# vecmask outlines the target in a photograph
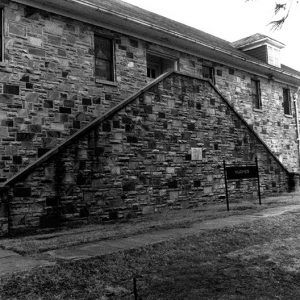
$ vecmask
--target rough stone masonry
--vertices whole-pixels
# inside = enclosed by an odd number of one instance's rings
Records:
[[[265,196],[288,190],[288,172],[251,129],[208,81],[176,73],[173,73],[149,85],[146,89],[94,124],[64,147],[40,163],[36,164],[35,168],[23,176],[12,181],[6,194],[6,198],[9,203],[9,226],[11,232],[57,226],[75,221],[82,222],[127,219],[156,211],[167,207],[170,209],[195,207],[204,203],[225,202],[223,162],[236,165],[251,164],[258,158],[262,195]],[[240,181],[230,181],[229,190],[231,200],[248,199],[257,199],[257,182],[251,178]]]
[[[297,171],[299,166],[295,124],[296,112],[293,106],[290,115],[285,115],[282,106],[282,88],[288,88],[293,93],[293,87],[270,79],[256,76],[260,80],[262,107],[258,110],[254,109],[251,96],[251,80],[254,74],[203,58],[200,53],[196,56],[148,41],[27,6],[11,1],[4,1],[4,61],[0,63],[0,182],[4,182],[22,170],[95,119],[120,103],[151,81],[147,76],[147,53],[158,53],[174,59],[180,72],[191,76],[202,77],[204,68],[208,66],[214,69],[215,85],[249,125],[245,124],[207,82],[178,75],[165,79],[119,111],[102,121],[55,156],[50,158],[20,181],[13,184],[8,191],[1,190],[0,219],[1,232],[7,232],[9,226],[12,231],[48,227],[77,220],[81,222],[127,218],[168,207],[172,208],[189,207],[200,203],[224,201],[224,183],[221,164],[223,159],[230,163],[253,163],[256,155],[259,161],[263,196],[287,190],[287,173],[284,167],[291,171]],[[95,77],[95,34],[108,36],[112,39],[114,47],[114,82],[97,81]],[[252,179],[239,182],[232,182],[229,187],[231,198],[236,199],[256,195],[256,182]],[[281,162],[284,168],[254,134],[252,128]]]
[[[297,171],[298,163],[297,141],[295,126],[295,110],[288,116],[284,115],[282,104],[282,88],[289,86],[264,78],[260,78],[261,85],[262,109],[258,110],[253,109],[250,84],[253,74],[203,59],[200,52],[198,57],[166,47],[130,36],[30,7],[9,1],[4,4],[4,29],[5,59],[0,65],[0,182],[4,182],[71,135],[100,115],[104,113],[141,88],[150,80],[147,76],[147,53],[150,51],[172,57],[176,60],[180,72],[201,77],[204,65],[215,69],[215,84],[223,94],[262,138],[274,153],[290,171]],[[94,71],[95,67],[94,34],[110,36],[114,43],[114,60],[115,82],[96,82]]]

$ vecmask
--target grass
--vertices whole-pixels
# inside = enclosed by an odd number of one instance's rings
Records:
[[[300,299],[300,290],[299,215],[295,213],[289,213],[280,216],[265,218],[239,226],[202,232],[196,235],[177,240],[169,241],[139,249],[117,253],[102,257],[59,264],[54,266],[23,273],[0,279],[0,295],[5,299],[134,299],[132,293],[132,279],[136,276],[138,294],[143,299]]]
[[[256,203],[250,202],[244,202],[240,204],[231,204],[231,211],[227,213],[225,204],[213,205],[208,206],[204,205],[195,209],[177,210],[165,210],[156,214],[145,216],[139,219],[133,219],[125,223],[107,224],[98,224],[82,226],[80,228],[66,229],[50,233],[32,235],[23,237],[0,239],[0,248],[14,251],[23,254],[30,255],[56,249],[92,242],[109,239],[114,239],[131,236],[145,232],[172,228],[187,227],[196,222],[200,222],[205,220],[225,217],[230,215],[245,214],[255,211],[259,211],[266,208],[281,205],[293,204],[298,203],[298,198],[292,194],[288,194],[283,197],[276,197],[263,199],[263,205],[259,207]]]

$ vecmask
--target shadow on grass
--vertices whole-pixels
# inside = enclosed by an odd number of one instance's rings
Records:
[[[205,232],[201,234],[128,251],[116,253],[103,257],[65,263],[42,269],[38,269],[1,279],[0,292],[3,298],[34,299],[132,299],[132,277],[137,276],[137,287],[139,295],[144,299],[300,299],[300,278],[298,272],[290,272],[280,267],[270,260],[271,253],[259,253],[256,257],[246,260],[238,256],[229,256],[233,252],[256,245],[264,245],[299,234],[298,219],[296,215],[289,214],[260,220],[233,228],[227,228]],[[285,255],[284,248],[281,255]]]

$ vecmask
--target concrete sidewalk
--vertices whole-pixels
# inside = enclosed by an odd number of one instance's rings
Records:
[[[60,260],[76,260],[106,255],[112,253],[141,247],[191,235],[200,234],[204,231],[238,225],[269,217],[281,215],[288,212],[300,213],[300,204],[289,205],[270,208],[257,212],[253,212],[252,214],[236,215],[199,222],[194,223],[188,228],[184,227],[180,228],[161,230],[131,236],[126,238],[122,238],[114,240],[107,240],[80,245],[46,252],[38,256],[33,257],[20,255],[12,251],[4,250],[0,250],[0,276],[22,271],[26,271],[36,267],[41,267],[54,265]]]
[[[148,245],[159,243],[167,240],[176,239],[191,235],[197,234],[207,230],[218,229],[231,226],[239,225],[247,222],[251,222],[263,218],[275,216],[294,211],[294,212],[299,211],[300,215],[300,204],[298,205],[293,205],[266,209],[258,213],[243,215],[230,216],[225,218],[221,218],[209,220],[192,224],[192,226],[187,228],[180,228],[161,230],[154,232],[140,234],[129,237],[116,240],[104,241],[97,242],[64,249],[55,250],[47,252],[48,255],[57,259],[70,260],[87,258],[104,255],[120,251],[142,247]]]

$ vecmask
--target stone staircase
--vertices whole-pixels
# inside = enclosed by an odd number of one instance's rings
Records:
[[[221,94],[209,81],[176,72],[170,72],[160,76],[142,89],[107,112],[73,135],[60,145],[46,153],[35,162],[5,182],[1,189],[0,235],[10,233],[56,227],[78,223],[113,221],[119,219],[125,220],[164,209],[190,208],[207,203],[224,201],[224,177],[222,168],[223,160],[230,164],[252,164],[258,157],[262,196],[268,196],[287,191],[290,174],[267,146]],[[251,199],[256,196],[256,183],[248,179],[239,183],[231,182],[229,188],[231,198],[237,201],[244,198]],[[198,152],[198,157],[193,156]]]

